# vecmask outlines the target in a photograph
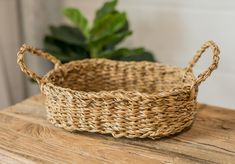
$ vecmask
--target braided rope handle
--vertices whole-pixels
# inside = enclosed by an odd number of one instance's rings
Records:
[[[61,65],[61,64],[60,60],[59,60],[50,54],[42,51],[29,45],[24,44],[24,45],[21,46],[19,52],[17,54],[17,62],[19,65],[21,70],[27,75],[33,79],[37,81],[38,84],[40,84],[42,77],[41,77],[27,67],[24,61],[24,55],[27,53],[25,52],[30,52],[30,54],[42,57],[42,58],[46,59],[55,64],[54,68],[55,67],[56,68]]]
[[[206,50],[206,49],[211,48],[212,52],[212,63],[205,71],[200,74],[199,74],[197,78],[194,86],[198,86],[202,83],[201,82],[205,81],[218,66],[219,61],[220,57],[219,58],[220,51],[217,45],[212,41],[208,41],[204,43],[202,47],[198,50],[193,58],[193,59],[186,68],[186,72],[190,71],[191,73],[193,67],[197,62],[201,56]]]

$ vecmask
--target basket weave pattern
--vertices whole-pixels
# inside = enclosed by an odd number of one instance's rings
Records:
[[[104,134],[111,134],[115,137],[142,138],[148,137],[153,139],[171,135],[179,132],[191,125],[195,117],[197,110],[197,99],[198,87],[217,67],[219,59],[219,50],[216,44],[211,41],[207,41],[201,48],[186,68],[181,68],[150,62],[129,62],[113,61],[105,59],[89,59],[71,62],[63,64],[57,59],[51,55],[40,50],[27,45],[22,46],[18,54],[18,63],[22,71],[37,81],[43,94],[46,95],[46,103],[48,120],[57,127],[61,127],[69,131],[81,131],[98,132]],[[24,56],[26,51],[49,60],[56,65],[54,69],[49,72],[42,78],[28,68],[24,62]],[[213,61],[209,68],[196,78],[193,74],[192,69],[205,50],[210,47],[212,49]]]

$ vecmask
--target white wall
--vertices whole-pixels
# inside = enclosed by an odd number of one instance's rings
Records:
[[[27,43],[33,45],[37,47],[42,47],[42,39],[48,28],[48,25],[52,23],[53,24],[60,23],[60,19],[62,19],[60,14],[60,1],[54,0],[46,1],[48,0],[0,0],[0,19],[1,23],[0,28],[0,109],[23,100],[25,98],[31,95],[36,94],[39,92],[38,86],[30,82],[23,74],[16,63],[16,55],[19,48],[23,43]],[[46,72],[49,66],[47,62],[43,61],[36,57],[32,58],[26,56],[26,61],[30,68],[36,71],[37,73],[42,74]]]
[[[204,41],[213,40],[218,43],[221,49],[221,59],[218,70],[215,71],[209,79],[200,86],[199,101],[207,103],[231,108],[235,108],[235,75],[235,54],[234,56],[235,48],[235,17],[235,1],[231,0],[193,0],[189,1],[185,0],[120,0],[119,8],[127,12],[134,33],[132,37],[123,43],[131,47],[144,46],[156,54],[157,59],[161,62],[185,67],[192,58],[195,52],[201,45]],[[21,15],[20,20],[22,24],[21,34],[24,34],[20,40],[41,48],[42,38],[46,31],[48,24],[57,24],[61,22],[62,11],[58,11],[64,6],[76,6],[80,8],[90,20],[93,18],[95,9],[101,5],[104,0],[36,0],[19,0]],[[17,18],[15,7],[17,0],[0,0],[1,20],[4,19],[5,23],[0,27],[1,41],[0,49],[4,48],[4,52],[1,50],[0,54],[11,54],[15,58],[19,36]],[[195,72],[198,73],[205,69],[211,62],[211,57],[208,52],[203,57],[195,68]],[[36,71],[41,72],[41,68],[45,68],[44,64],[36,59],[33,61],[29,61]],[[3,70],[0,66],[0,91],[3,92],[9,84],[2,78]],[[27,92],[30,95],[35,92],[36,85],[29,84]],[[14,59],[9,59],[15,63],[13,65],[15,73],[11,74],[9,67],[7,75],[12,79],[13,75],[17,75],[15,62]],[[3,97],[8,100],[10,96],[8,91]],[[9,13],[6,7],[6,2],[10,7],[12,12]],[[8,67],[12,65],[8,60]],[[14,83],[11,83],[14,89]],[[8,101],[11,103],[16,101]]]
[[[200,86],[199,101],[224,107],[235,108],[235,40],[235,1],[231,0],[227,0],[223,1],[219,0],[193,0],[189,1],[185,0],[121,0],[119,4],[120,9],[127,11],[128,15],[134,35],[124,43],[130,46],[144,46],[156,54],[156,57],[162,62],[185,67],[191,59],[198,48],[207,40],[214,40],[220,46],[221,52],[221,58],[218,70],[213,73],[209,79]],[[93,16],[95,8],[100,5],[103,0],[91,0],[87,1],[67,0],[63,2],[65,6],[77,6],[91,19]],[[209,53],[206,53],[199,62],[195,69],[196,74],[202,72],[211,62],[211,57]]]
[[[16,51],[20,44],[20,32],[18,16],[18,5],[17,0],[0,0],[0,19],[1,23],[0,28],[0,108],[6,107],[11,104],[22,100],[25,96],[24,92],[25,88],[23,84],[23,80],[24,78],[21,73],[16,63]]]
[[[60,24],[62,19],[62,14],[61,10],[62,10],[61,2],[57,0],[20,0],[21,12],[21,18],[23,38],[22,37],[23,42],[31,45],[35,47],[42,48],[43,40],[45,34],[49,31],[48,28],[50,24],[56,25]],[[27,65],[38,74],[40,75],[44,75],[51,67],[51,66],[48,61],[42,59],[38,57],[32,57],[28,55],[26,58]],[[27,80],[27,87],[26,94],[29,96],[37,94],[39,92],[39,88],[38,85]]]

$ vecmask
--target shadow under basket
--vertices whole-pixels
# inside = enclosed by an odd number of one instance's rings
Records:
[[[50,123],[70,131],[81,131],[96,132],[104,134],[111,134],[115,137],[142,138],[148,137],[153,139],[171,135],[177,133],[190,126],[194,120],[197,109],[197,99],[198,87],[217,67],[219,60],[219,50],[216,44],[211,41],[207,41],[197,52],[193,59],[186,68],[181,68],[157,63],[142,61],[144,62],[133,62],[115,61],[104,59],[88,59],[70,62],[62,65],[61,62],[53,56],[40,50],[27,45],[23,45],[18,52],[18,63],[23,72],[38,82],[42,93],[46,96],[47,117]],[[40,56],[50,61],[55,64],[54,69],[47,73],[44,77],[40,77],[26,66],[23,58],[27,51],[35,55]],[[212,48],[213,61],[209,68],[196,78],[193,74],[192,69],[195,64],[207,48]]]

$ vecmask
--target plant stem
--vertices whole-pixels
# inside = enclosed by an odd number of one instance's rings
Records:
[[[91,48],[90,54],[91,52],[91,58],[97,58],[97,50],[95,48]]]

